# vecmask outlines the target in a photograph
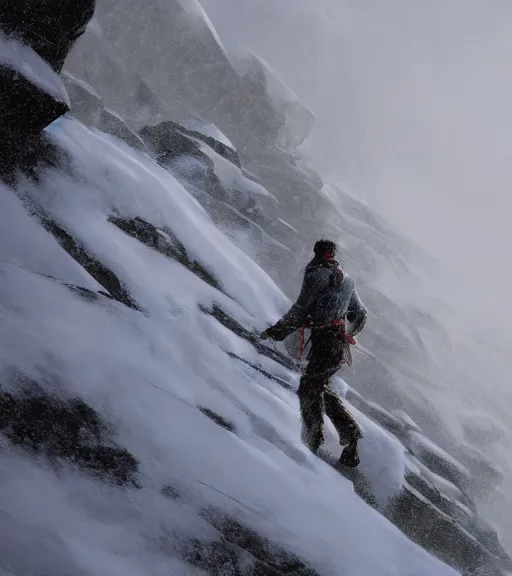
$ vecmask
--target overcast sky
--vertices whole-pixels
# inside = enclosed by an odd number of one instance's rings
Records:
[[[317,115],[313,137],[317,162],[375,207],[420,244],[453,268],[474,299],[475,284],[482,285],[482,271],[488,276],[491,305],[512,319],[509,302],[510,275],[512,158],[512,3],[505,0],[332,0],[205,0],[201,1],[226,45],[247,44],[265,58]]]

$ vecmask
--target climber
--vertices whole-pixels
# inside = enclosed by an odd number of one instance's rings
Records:
[[[339,435],[341,444],[346,445],[338,463],[355,468],[359,463],[357,444],[362,435],[358,424],[345,407],[339,397],[330,387],[330,378],[345,364],[350,365],[352,360],[350,346],[356,343],[354,337],[365,327],[367,312],[356,291],[354,281],[341,268],[335,259],[336,243],[326,240],[319,240],[314,246],[314,258],[306,267],[302,289],[296,302],[282,319],[261,334],[261,338],[281,341],[297,330],[311,329],[311,347],[307,365],[302,375],[298,391],[302,421],[302,440],[315,454],[324,440],[323,431],[323,417],[324,411],[333,423]]]

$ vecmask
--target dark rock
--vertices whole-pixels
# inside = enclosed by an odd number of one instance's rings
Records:
[[[107,446],[99,446],[95,447],[84,447],[78,450],[76,456],[72,459],[80,466],[90,470],[95,475],[109,479],[117,485],[132,485],[138,487],[135,476],[138,470],[138,464],[135,458],[125,449]]]
[[[317,572],[308,566],[296,556],[276,545],[239,521],[214,510],[210,509],[203,512],[203,516],[220,534],[220,539],[207,541],[191,540],[182,546],[181,553],[186,561],[214,576],[223,576],[228,574],[235,576],[278,576],[282,575],[305,576],[319,576]]]
[[[346,400],[359,410],[364,414],[369,417],[391,433],[399,438],[405,434],[407,429],[403,422],[399,420],[378,405],[365,399],[365,398],[349,387],[346,394]]]
[[[238,153],[232,148],[212,137],[204,134],[198,131],[187,129],[182,126],[177,125],[178,130],[188,135],[189,137],[199,139],[205,143],[218,154],[232,163],[239,168],[241,168],[241,162]]]
[[[6,56],[0,58],[0,116],[2,120],[0,128],[0,177],[9,183],[13,180],[15,171],[24,162],[29,165],[34,163],[34,159],[37,155],[42,130],[69,110],[69,100],[62,81],[40,57],[28,47],[19,45],[16,41],[0,39],[1,47]]]
[[[0,178],[8,185],[14,187],[17,182],[19,174],[23,174],[37,184],[42,183],[42,178],[49,169],[58,169],[72,173],[70,156],[50,137],[43,131],[41,134],[29,135],[10,134],[4,137],[0,145],[0,169]]]
[[[491,570],[499,570],[501,562],[493,555],[472,535],[453,519],[436,507],[405,481],[401,494],[393,499],[386,511],[386,516],[412,540],[443,561],[459,570],[471,574],[485,566],[492,574],[498,573]]]
[[[404,427],[408,430],[416,431],[417,432],[421,432],[420,428],[408,414],[403,410],[398,409],[393,411],[392,415],[396,418],[403,423]]]
[[[144,124],[161,109],[161,103],[159,98],[155,91],[150,87],[145,79],[137,75],[136,80],[137,87],[134,92],[135,96],[135,109],[136,111],[134,119],[140,123],[140,125]]]
[[[85,300],[89,302],[95,302],[102,298],[105,298],[111,300],[115,300],[112,296],[106,292],[101,291],[97,291],[97,292],[87,288],[68,283],[63,283],[68,289],[77,294]]]
[[[61,94],[49,93],[35,83],[30,77],[24,76],[22,71],[0,64],[0,107],[2,118],[2,133],[13,134],[33,135],[39,133],[52,122],[70,110],[69,103],[65,89],[61,82]]]
[[[469,471],[463,465],[459,463],[448,454],[444,455],[440,449],[438,450],[432,445],[419,433],[411,431],[404,442],[406,446],[416,458],[436,474],[448,480],[456,486],[462,491],[465,492],[468,486],[469,476]]]
[[[216,200],[234,206],[233,197],[224,187],[221,182],[219,177],[215,174],[213,160],[205,154],[201,156],[188,157],[186,161],[179,159],[163,166],[170,171],[175,178],[209,211],[210,203]]]
[[[135,238],[147,246],[157,251],[167,257],[179,262],[204,281],[216,289],[221,290],[220,284],[213,274],[209,271],[199,262],[190,258],[183,244],[168,230],[161,230],[139,217],[132,219],[126,219],[115,216],[111,216],[108,221],[115,225],[126,233]]]
[[[178,500],[180,497],[179,493],[176,489],[169,485],[165,485],[161,490],[161,494],[167,498],[168,498],[172,500]]]
[[[216,304],[210,309],[200,305],[201,312],[212,316],[224,326],[240,337],[250,342],[259,353],[277,362],[290,370],[295,370],[299,368],[298,364],[280,352],[262,343],[257,332],[252,332],[243,326],[232,317],[225,312]]]
[[[167,168],[206,209],[216,223],[230,222],[230,228],[247,229],[251,235],[251,245],[257,246],[263,260],[257,262],[267,268],[266,263],[285,262],[290,267],[295,265],[293,253],[280,242],[295,240],[295,236],[290,228],[284,225],[277,219],[268,216],[265,211],[258,203],[264,202],[272,213],[277,210],[277,202],[273,199],[252,197],[250,188],[237,187],[233,181],[226,189],[215,172],[215,166],[212,158],[200,148],[198,141],[203,142],[215,152],[232,162],[237,168],[241,168],[239,157],[232,148],[212,137],[195,130],[188,129],[174,122],[166,121],[152,127],[146,127],[141,130],[140,134],[152,149],[160,164]],[[251,174],[250,180],[256,180]],[[241,176],[245,175],[242,169]]]
[[[111,439],[112,431],[102,420],[97,412],[82,400],[77,398],[65,400],[49,395],[35,382],[23,377],[18,377],[16,385],[21,391],[16,395],[0,391],[0,431],[15,445],[19,446],[32,453],[46,456],[56,465],[62,459],[87,471],[97,477],[118,485],[136,485],[136,475],[138,471],[138,462],[126,449],[118,447]]]
[[[503,479],[503,474],[498,468],[489,462],[488,457],[482,452],[469,445],[462,445],[460,452],[460,460],[463,465],[466,466],[471,473],[470,484],[471,482],[470,492],[478,497],[484,494],[489,493],[502,483]]]
[[[164,163],[174,158],[185,155],[192,156],[196,156],[203,159],[205,156],[200,149],[200,144],[186,135],[186,131],[177,124],[169,120],[162,122],[158,125],[145,127],[140,130],[139,134],[143,141],[147,143],[156,155],[159,162]]]
[[[98,282],[105,288],[114,299],[135,310],[141,310],[131,297],[126,289],[115,274],[98,260],[89,254],[86,249],[75,241],[72,236],[57,224],[49,219],[43,218],[42,223],[46,230],[52,234],[63,248]]]
[[[42,58],[51,65],[55,72],[60,72],[67,56],[76,39],[82,35],[95,10],[95,0],[0,0],[0,28],[4,33],[11,34],[21,40],[35,51]]]
[[[338,458],[333,457],[332,454],[320,448],[317,453],[318,457],[338,471],[343,476],[352,483],[356,494],[369,505],[377,510],[382,511],[379,503],[373,494],[371,485],[366,479],[364,475],[360,472],[358,468],[353,468],[341,465]]]
[[[196,539],[191,539],[179,546],[179,553],[185,561],[195,567],[200,569],[210,576],[246,576],[248,573],[245,568],[248,562],[240,558],[241,554],[235,547],[224,541],[220,540],[213,540],[207,541]]]
[[[213,196],[211,187],[202,187],[194,186],[190,187],[185,185],[188,191],[196,198],[209,214],[212,220],[240,249],[244,251],[260,266],[264,269],[275,282],[279,283],[279,279],[283,276],[289,277],[298,267],[294,252],[277,241],[264,230],[251,216],[246,216],[234,206],[237,202],[231,197],[224,201],[216,200]],[[255,211],[256,217],[259,211]]]
[[[57,170],[73,175],[73,162],[70,154],[57,143],[50,134],[43,132],[42,134],[35,137],[30,141],[25,142],[23,156],[18,163],[18,167],[28,178],[33,180],[36,184],[41,184],[45,175],[51,170]]]
[[[271,148],[259,153],[251,152],[250,156],[244,156],[243,161],[250,171],[255,174],[265,188],[271,191],[283,207],[283,213],[286,213],[291,224],[300,232],[317,229],[315,223],[323,219],[326,203],[319,194],[323,183],[316,178],[310,178],[296,164],[295,160],[277,149]],[[311,246],[314,241],[311,237]]]
[[[232,148],[220,141],[199,131],[188,129],[181,125],[170,120],[167,120],[156,125],[144,127],[140,132],[140,136],[151,145],[156,153],[161,157],[169,158],[185,154],[200,156],[200,142],[207,144],[212,150],[232,163],[239,168],[241,168],[241,162],[238,153]]]
[[[101,97],[94,88],[81,79],[75,77],[67,72],[63,72],[62,77],[68,93],[71,105],[71,114],[87,125],[92,126],[98,126],[101,120],[101,116],[103,108],[103,101]]]
[[[503,560],[509,570],[512,570],[512,561],[510,557],[506,552],[500,542],[497,532],[481,518],[475,516],[467,527],[468,531],[477,538],[480,543],[489,551],[498,558]]]
[[[228,352],[228,355],[233,358],[236,359],[250,367],[256,371],[262,374],[267,378],[277,383],[282,387],[287,390],[293,390],[292,385],[283,379],[270,373],[262,368],[261,366],[258,366],[246,360],[231,352]]]
[[[282,149],[296,149],[304,140],[312,128],[314,121],[314,115],[297,97],[293,92],[264,60],[247,47],[239,47],[233,54],[233,63],[235,68],[244,80],[249,78],[258,84],[258,89],[265,91],[266,99],[271,102],[275,114],[281,119],[279,132],[276,139],[277,146]]]
[[[458,522],[466,529],[472,521],[472,517],[454,502],[443,494],[426,479],[410,470],[406,470],[405,479],[409,486],[416,490],[439,510]]]
[[[148,152],[147,148],[144,142],[134,131],[129,128],[125,122],[119,115],[112,111],[107,109],[102,109],[98,125],[99,129],[118,138],[136,150],[144,152]]]
[[[236,428],[234,424],[213,411],[206,407],[199,407],[200,411],[218,425],[222,427],[231,432],[236,433]]]
[[[400,494],[390,500],[383,510],[374,498],[371,486],[360,471],[338,466],[337,461],[330,454],[320,450],[318,456],[335,468],[354,485],[354,491],[371,506],[380,511],[412,540],[443,561],[468,575],[479,574],[488,574],[494,576],[503,576],[503,570],[510,569],[512,562],[501,546],[495,532],[478,518],[473,504],[463,494],[462,499],[466,510],[441,492],[426,479],[410,470],[406,471],[404,486]]]

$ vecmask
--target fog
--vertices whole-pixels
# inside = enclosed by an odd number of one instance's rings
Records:
[[[304,149],[314,159],[316,166],[381,212],[390,221],[439,260],[445,273],[426,279],[437,291],[442,290],[449,305],[470,313],[467,324],[450,327],[461,348],[455,362],[465,367],[473,382],[460,380],[452,384],[462,401],[464,395],[475,405],[475,417],[499,420],[509,430],[489,455],[502,468],[506,479],[501,492],[509,493],[512,467],[508,454],[511,433],[507,408],[512,403],[508,385],[512,371],[509,359],[512,312],[509,305],[509,248],[511,241],[509,188],[512,183],[512,81],[510,73],[512,6],[506,1],[442,0],[323,0],[315,3],[303,0],[201,0],[226,46],[248,45],[266,59],[316,115],[316,126]],[[509,500],[505,509],[501,497],[489,504],[489,512],[502,529],[505,542],[511,550]],[[483,337],[477,345],[467,337],[468,326]],[[460,405],[445,406],[456,414]],[[473,315],[480,323],[472,326]]]
[[[243,3],[233,0],[204,0],[203,4],[226,45],[247,44],[267,59],[317,116],[316,125],[307,149],[320,167],[359,196],[365,198],[385,216],[444,263],[461,281],[462,292],[457,295],[472,306],[480,307],[476,299],[481,293],[481,279],[475,292],[475,277],[484,274],[493,298],[486,302],[501,315],[511,319],[508,303],[509,280],[508,257],[510,206],[509,187],[512,181],[512,115],[510,111],[512,84],[510,73],[512,6],[505,1],[443,0],[366,0],[324,0],[318,4],[299,0],[261,0]]]

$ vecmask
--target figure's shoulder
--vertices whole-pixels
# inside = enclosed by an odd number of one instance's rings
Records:
[[[329,275],[336,270],[329,262],[317,261],[311,261],[306,267],[305,271],[305,275],[312,276],[318,275],[320,276]]]

